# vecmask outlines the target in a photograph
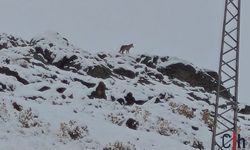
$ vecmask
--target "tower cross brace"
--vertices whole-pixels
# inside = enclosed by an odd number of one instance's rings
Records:
[[[239,81],[238,83],[239,73],[239,52],[240,30],[240,20],[241,0],[225,0],[225,4],[224,15],[222,36],[220,58],[218,76],[218,86],[215,104],[215,110],[213,115],[214,121],[212,131],[212,141],[211,150],[222,150],[226,149],[225,145],[231,145],[230,149],[237,150],[236,144],[236,140],[233,140],[233,137],[238,134],[237,120],[238,116],[238,89]],[[232,138],[228,139],[228,141],[222,141],[222,137],[226,134],[230,134]]]

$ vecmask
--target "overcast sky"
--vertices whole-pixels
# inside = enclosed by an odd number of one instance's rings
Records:
[[[86,50],[95,52],[98,51],[118,51],[120,46],[124,44],[134,43],[135,47],[130,53],[146,53],[158,55],[163,55],[176,56],[189,61],[200,67],[218,71],[219,54],[224,4],[224,0],[128,0],[33,0],[0,0],[0,16],[1,20],[0,31],[20,36],[28,40],[34,36],[45,31],[50,30],[59,32],[69,39],[72,43]],[[250,73],[248,65],[248,58],[250,55],[250,44],[249,40],[250,32],[250,1],[246,0],[242,2],[241,42],[240,77],[239,101],[250,104],[250,99],[248,95],[249,90],[248,88]]]

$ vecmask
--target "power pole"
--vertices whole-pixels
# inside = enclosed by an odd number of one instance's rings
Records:
[[[238,105],[238,96],[239,58],[239,52],[240,30],[240,12],[241,0],[225,0],[225,5],[224,16],[222,37],[221,46],[220,59],[218,77],[218,86],[215,105],[214,120],[212,140],[212,145],[211,150],[221,150],[229,148],[235,150],[237,149],[236,144],[238,132],[237,129]],[[227,135],[224,141],[222,141],[222,137]],[[226,96],[224,92],[231,93]]]

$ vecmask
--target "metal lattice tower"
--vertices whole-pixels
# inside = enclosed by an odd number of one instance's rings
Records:
[[[238,99],[238,85],[239,63],[239,51],[240,29],[240,12],[241,0],[225,0],[225,7],[224,16],[221,48],[219,68],[218,77],[218,87],[215,106],[214,122],[213,131],[212,142],[212,146],[211,150],[220,150],[227,149],[223,145],[227,144],[227,145],[231,144],[230,148],[236,150],[236,140],[232,140],[232,138],[227,139],[226,143],[222,143],[222,136],[226,134],[233,135],[238,135],[237,127]]]

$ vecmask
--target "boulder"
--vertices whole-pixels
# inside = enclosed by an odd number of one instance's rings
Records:
[[[118,102],[122,105],[126,104],[125,103],[125,100],[123,98],[119,98],[118,100],[117,98],[117,102]]]
[[[132,93],[130,92],[124,97],[126,101],[126,105],[133,105],[135,102],[135,98],[134,98]]]
[[[138,126],[139,126],[139,122],[135,120],[136,119],[129,118],[126,123],[126,126],[131,129],[136,130],[137,130]]]
[[[95,91],[93,91],[89,97],[89,98],[93,99],[94,98],[103,99],[107,99],[106,92],[105,94],[106,86],[104,83],[105,82],[100,82]]]
[[[23,107],[15,102],[12,103],[13,108],[17,110],[18,111],[22,111],[23,109]]]
[[[56,90],[58,93],[62,93],[67,89],[63,87],[59,87],[61,88],[57,88]]]

